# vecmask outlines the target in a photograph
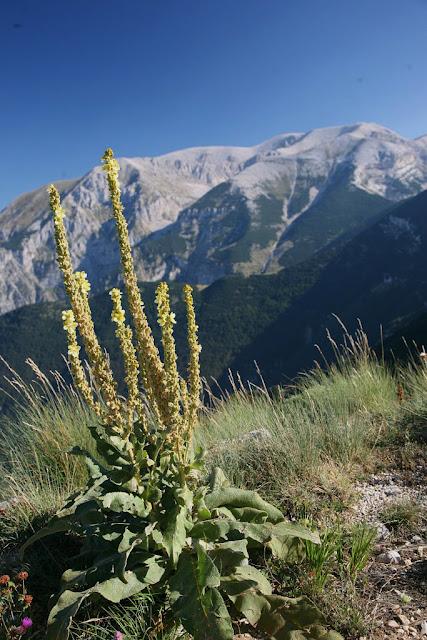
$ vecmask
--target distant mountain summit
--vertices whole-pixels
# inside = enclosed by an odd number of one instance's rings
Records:
[[[411,141],[377,124],[360,123],[355,125],[317,129],[304,133],[282,134],[253,147],[212,147],[185,149],[154,158],[120,158],[123,198],[140,281],[185,280],[200,284],[209,284],[223,276],[235,273],[246,275],[277,272],[284,267],[304,261],[331,243],[345,242],[371,223],[390,205],[427,189],[427,135]],[[45,187],[18,198],[0,212],[0,314],[30,303],[62,297],[59,274],[55,262],[53,229],[46,191]],[[57,183],[63,199],[75,267],[87,271],[96,293],[116,284],[119,278],[119,259],[105,178],[100,167],[96,167],[79,180]]]

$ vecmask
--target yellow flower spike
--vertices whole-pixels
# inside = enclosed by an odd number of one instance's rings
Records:
[[[88,299],[88,293],[90,289],[90,285],[84,272],[73,273],[71,258],[64,223],[64,211],[61,205],[59,192],[52,184],[48,189],[50,205],[54,215],[54,232],[58,265],[63,275],[64,286],[72,308],[73,315],[78,327],[95,381],[101,392],[102,397],[108,410],[104,420],[108,423],[113,431],[120,433],[121,427],[120,404],[116,391],[116,386],[108,360],[99,344],[95,331]],[[85,374],[82,368],[82,374]]]
[[[179,375],[177,367],[177,359],[173,329],[175,322],[175,315],[170,308],[169,288],[167,284],[163,282],[158,285],[156,292],[156,302],[158,314],[158,323],[161,328],[164,357],[165,385],[168,393],[167,397],[168,409],[168,427],[172,433],[178,433],[182,418],[180,410],[180,386]]]
[[[133,428],[134,413],[136,412],[138,418],[144,430],[147,430],[147,420],[143,403],[140,395],[139,384],[139,366],[133,342],[133,337],[131,328],[125,325],[125,313],[122,307],[121,300],[122,294],[120,290],[116,288],[110,291],[110,296],[113,303],[113,307],[111,315],[112,320],[117,326],[115,332],[116,337],[118,338],[123,357],[125,369],[125,378],[128,390],[128,400],[127,404],[128,422],[128,436]]]
[[[58,265],[63,275],[65,290],[71,302],[72,300],[72,278],[73,272],[70,254],[64,224],[64,220],[65,214],[61,204],[59,192],[52,183],[48,189],[50,206],[54,216],[54,232],[56,247],[56,252]]]
[[[67,334],[68,350],[68,355],[71,373],[76,386],[89,406],[100,416],[100,408],[98,403],[94,400],[92,391],[88,383],[87,378],[79,357],[80,351],[80,347],[77,342],[77,336],[76,332],[77,324],[72,310],[67,310],[62,312],[63,327]]]
[[[144,304],[138,286],[129,240],[127,223],[123,211],[120,186],[118,181],[119,165],[111,149],[107,149],[102,159],[103,168],[106,173],[118,237],[124,281],[130,310],[135,330],[137,354],[143,383],[154,412],[160,422],[165,424],[168,418],[167,401],[167,392],[163,375],[163,366],[144,309]]]
[[[200,357],[201,347],[198,341],[198,326],[196,322],[192,289],[191,285],[185,285],[183,289],[184,303],[185,301],[187,316],[187,335],[189,350],[188,381],[188,436],[190,436],[197,419],[197,414],[200,404],[200,399],[202,387],[200,373]]]

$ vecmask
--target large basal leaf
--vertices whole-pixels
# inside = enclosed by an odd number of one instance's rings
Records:
[[[303,526],[296,523],[286,522],[281,522],[274,526],[271,539],[267,544],[274,556],[282,560],[293,562],[298,561],[305,557],[305,548],[301,541],[308,540],[315,544],[320,544],[320,539],[318,533],[310,530]]]
[[[223,471],[220,467],[215,467],[211,474],[209,483],[210,489],[212,493],[224,488],[229,487],[230,483],[228,479],[225,475]]]
[[[124,599],[132,596],[144,589],[148,584],[142,575],[139,578],[135,572],[126,572],[125,576],[126,580],[125,582],[115,577],[105,581],[81,592],[76,592],[68,590],[63,591],[58,600],[52,609],[49,616],[46,638],[48,640],[68,640],[71,621],[74,616],[77,612],[82,602],[87,598],[96,593],[102,596],[106,599],[112,602],[117,603]]]
[[[228,573],[237,567],[249,564],[248,561],[247,540],[241,540],[231,541],[215,544],[213,548],[207,552],[217,567],[221,575]]]
[[[285,547],[291,538],[310,540],[315,543],[319,543],[319,539],[318,534],[296,523],[282,522],[275,524],[268,522],[264,523],[244,522],[228,518],[216,518],[196,523],[190,532],[191,537],[211,542],[223,540],[233,540],[245,538],[248,540],[250,546],[269,545],[273,553],[279,555],[284,552]]]
[[[255,590],[266,595],[271,595],[272,589],[270,583],[264,574],[252,566],[240,566],[235,568],[233,572],[225,576],[221,576],[221,590],[225,592],[233,601],[241,594],[249,590]]]
[[[186,506],[177,506],[173,513],[166,513],[166,528],[163,532],[160,544],[166,551],[168,555],[172,560],[173,564],[176,565],[186,540],[187,534],[187,528],[189,525],[187,518],[188,514]]]
[[[102,506],[105,508],[118,513],[126,512],[144,519],[151,512],[151,505],[147,503],[139,496],[129,493],[121,491],[116,491],[114,492],[110,492],[103,496],[102,501]]]
[[[109,473],[105,468],[101,466],[97,460],[87,451],[75,445],[70,451],[71,455],[76,455],[84,458],[86,465],[88,469],[89,475],[92,479],[100,478],[101,476],[105,476]]]
[[[283,521],[284,517],[281,511],[261,498],[256,492],[230,487],[216,490],[209,494],[207,494],[205,499],[206,505],[210,510],[220,507],[237,508],[249,508],[258,510],[267,513],[269,522],[277,523]]]
[[[319,624],[322,620],[319,611],[304,598],[288,598],[276,595],[267,595],[259,594],[260,599],[264,601],[260,609],[261,615],[255,624],[257,628],[270,637],[276,640],[315,640],[319,638],[323,640],[343,640],[342,636],[334,632],[328,632],[325,630],[326,635],[322,636],[318,633],[324,628]]]
[[[74,503],[75,506],[63,509],[49,522],[47,526],[41,529],[28,539],[22,546],[20,550],[21,557],[23,556],[27,548],[37,541],[46,537],[57,533],[72,532],[79,532],[81,526],[90,523],[99,522],[103,515],[99,512],[97,500],[91,498],[98,493],[99,487],[97,484],[88,489],[85,493],[80,493],[76,495]],[[96,482],[100,482],[103,478],[99,478]]]
[[[193,636],[194,640],[233,640],[233,629],[230,617],[226,606],[218,588],[220,584],[220,574],[213,561],[202,547],[198,544],[197,555],[189,551],[181,554],[176,571],[170,582],[171,593],[170,597],[174,613],[188,632]]]

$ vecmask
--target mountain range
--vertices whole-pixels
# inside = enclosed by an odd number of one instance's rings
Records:
[[[123,198],[139,279],[144,282],[168,279],[207,285],[228,275],[270,274],[303,262],[337,241],[345,243],[373,222],[390,206],[427,188],[427,135],[411,141],[388,129],[375,124],[360,123],[355,125],[316,129],[306,133],[282,134],[253,147],[212,147],[185,149],[154,158],[120,158]],[[46,191],[44,187],[17,199],[0,212],[0,314],[28,304],[58,299],[63,295],[54,255],[53,231]],[[99,166],[80,179],[57,183],[67,214],[67,223],[75,268],[87,271],[95,294],[120,282],[119,260],[105,177]]]
[[[177,337],[179,356],[185,356],[184,308],[180,300],[181,280],[196,283],[195,299],[200,327],[203,373],[226,385],[229,367],[245,378],[254,378],[256,360],[269,386],[291,378],[319,358],[319,348],[327,359],[333,356],[325,331],[329,328],[338,342],[342,331],[333,314],[337,314],[352,332],[361,320],[373,344],[379,341],[381,324],[384,342],[398,352],[403,334],[410,340],[425,324],[427,301],[427,136],[411,142],[378,125],[361,124],[279,136],[254,148],[214,148],[186,150],[154,159],[120,160],[124,199],[141,286],[152,325],[156,327],[153,300],[156,279],[163,278],[171,281],[172,296],[177,309]],[[43,370],[57,369],[66,375],[66,366],[60,355],[66,350],[60,314],[65,305],[54,259],[52,226],[44,188],[16,200],[0,214],[2,280],[0,328],[0,353],[25,376],[24,360],[28,355],[38,362]],[[98,167],[81,180],[61,184],[75,267],[84,268],[95,285],[92,303],[97,330],[120,376],[122,369],[109,317],[111,303],[105,289],[112,284],[120,283],[118,259],[104,176]]]

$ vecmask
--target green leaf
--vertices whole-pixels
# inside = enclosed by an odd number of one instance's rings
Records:
[[[210,488],[211,492],[215,492],[223,488],[229,487],[230,483],[229,481],[220,467],[215,467],[212,472],[209,483]]]
[[[267,578],[258,570],[251,566],[238,566],[230,575],[221,577],[221,588],[232,600],[242,593],[251,589],[266,595],[271,595],[272,591],[272,588]]]
[[[187,508],[184,506],[177,506],[173,514],[167,513],[166,529],[163,532],[162,539],[160,543],[166,551],[172,560],[174,565],[176,565],[179,557],[184,546],[187,535],[187,528],[188,524],[187,517]]]
[[[299,635],[294,632],[299,632],[301,640],[310,638],[310,635],[301,635],[301,630],[309,629],[311,625],[321,622],[321,615],[317,609],[304,598],[288,598],[276,595],[262,595],[268,605],[263,607],[261,616],[258,621],[257,626],[263,632],[277,640],[290,640],[297,639]]]
[[[245,539],[215,544],[214,549],[207,551],[213,561],[218,568],[221,575],[228,573],[233,569],[248,562],[247,542]]]
[[[218,507],[229,507],[242,508],[247,507],[263,511],[267,514],[269,521],[276,523],[285,520],[281,511],[261,498],[256,492],[231,487],[216,490],[206,496],[206,505],[211,510]]]
[[[102,503],[103,507],[117,513],[121,513],[125,512],[139,517],[144,518],[150,513],[151,507],[149,503],[146,504],[142,498],[133,494],[121,491],[114,491],[106,494],[102,499]]]
[[[231,508],[230,511],[231,515],[237,520],[244,522],[265,523],[268,519],[268,515],[266,511],[264,511],[250,507],[243,507],[239,508]]]
[[[211,542],[223,539],[224,540],[230,539],[231,540],[246,538],[253,543],[258,544],[265,544],[271,540],[273,533],[274,525],[270,523],[259,524],[255,523],[240,522],[234,519],[218,518],[197,523],[189,533],[192,537]]]
[[[316,544],[320,544],[320,539],[318,533],[314,532],[303,526],[296,523],[282,522],[274,526],[271,539],[266,545],[271,549],[273,556],[285,561],[293,562],[298,561],[305,557],[305,548],[300,540],[308,540]]]
[[[99,478],[108,474],[108,471],[98,463],[98,462],[90,453],[83,449],[75,445],[70,451],[71,454],[83,457],[87,466],[90,477],[94,479]]]
[[[20,556],[23,557],[27,548],[33,544],[38,540],[43,539],[43,538],[57,533],[69,531],[73,526],[73,519],[69,517],[65,517],[63,518],[59,518],[53,521],[30,537],[20,548]]]
[[[227,608],[221,595],[217,588],[221,582],[218,570],[203,548],[199,544],[196,555],[190,552],[183,552],[179,560],[176,572],[170,580],[172,608],[176,616],[181,622],[185,629],[193,636],[194,640],[233,640],[233,628]]]
[[[138,593],[149,585],[159,581],[163,574],[164,570],[152,564],[140,571],[127,571],[124,576],[125,580],[114,577],[78,593],[67,589],[61,593],[49,616],[46,640],[68,640],[71,621],[83,601],[94,594],[99,594],[110,602],[117,603]]]

